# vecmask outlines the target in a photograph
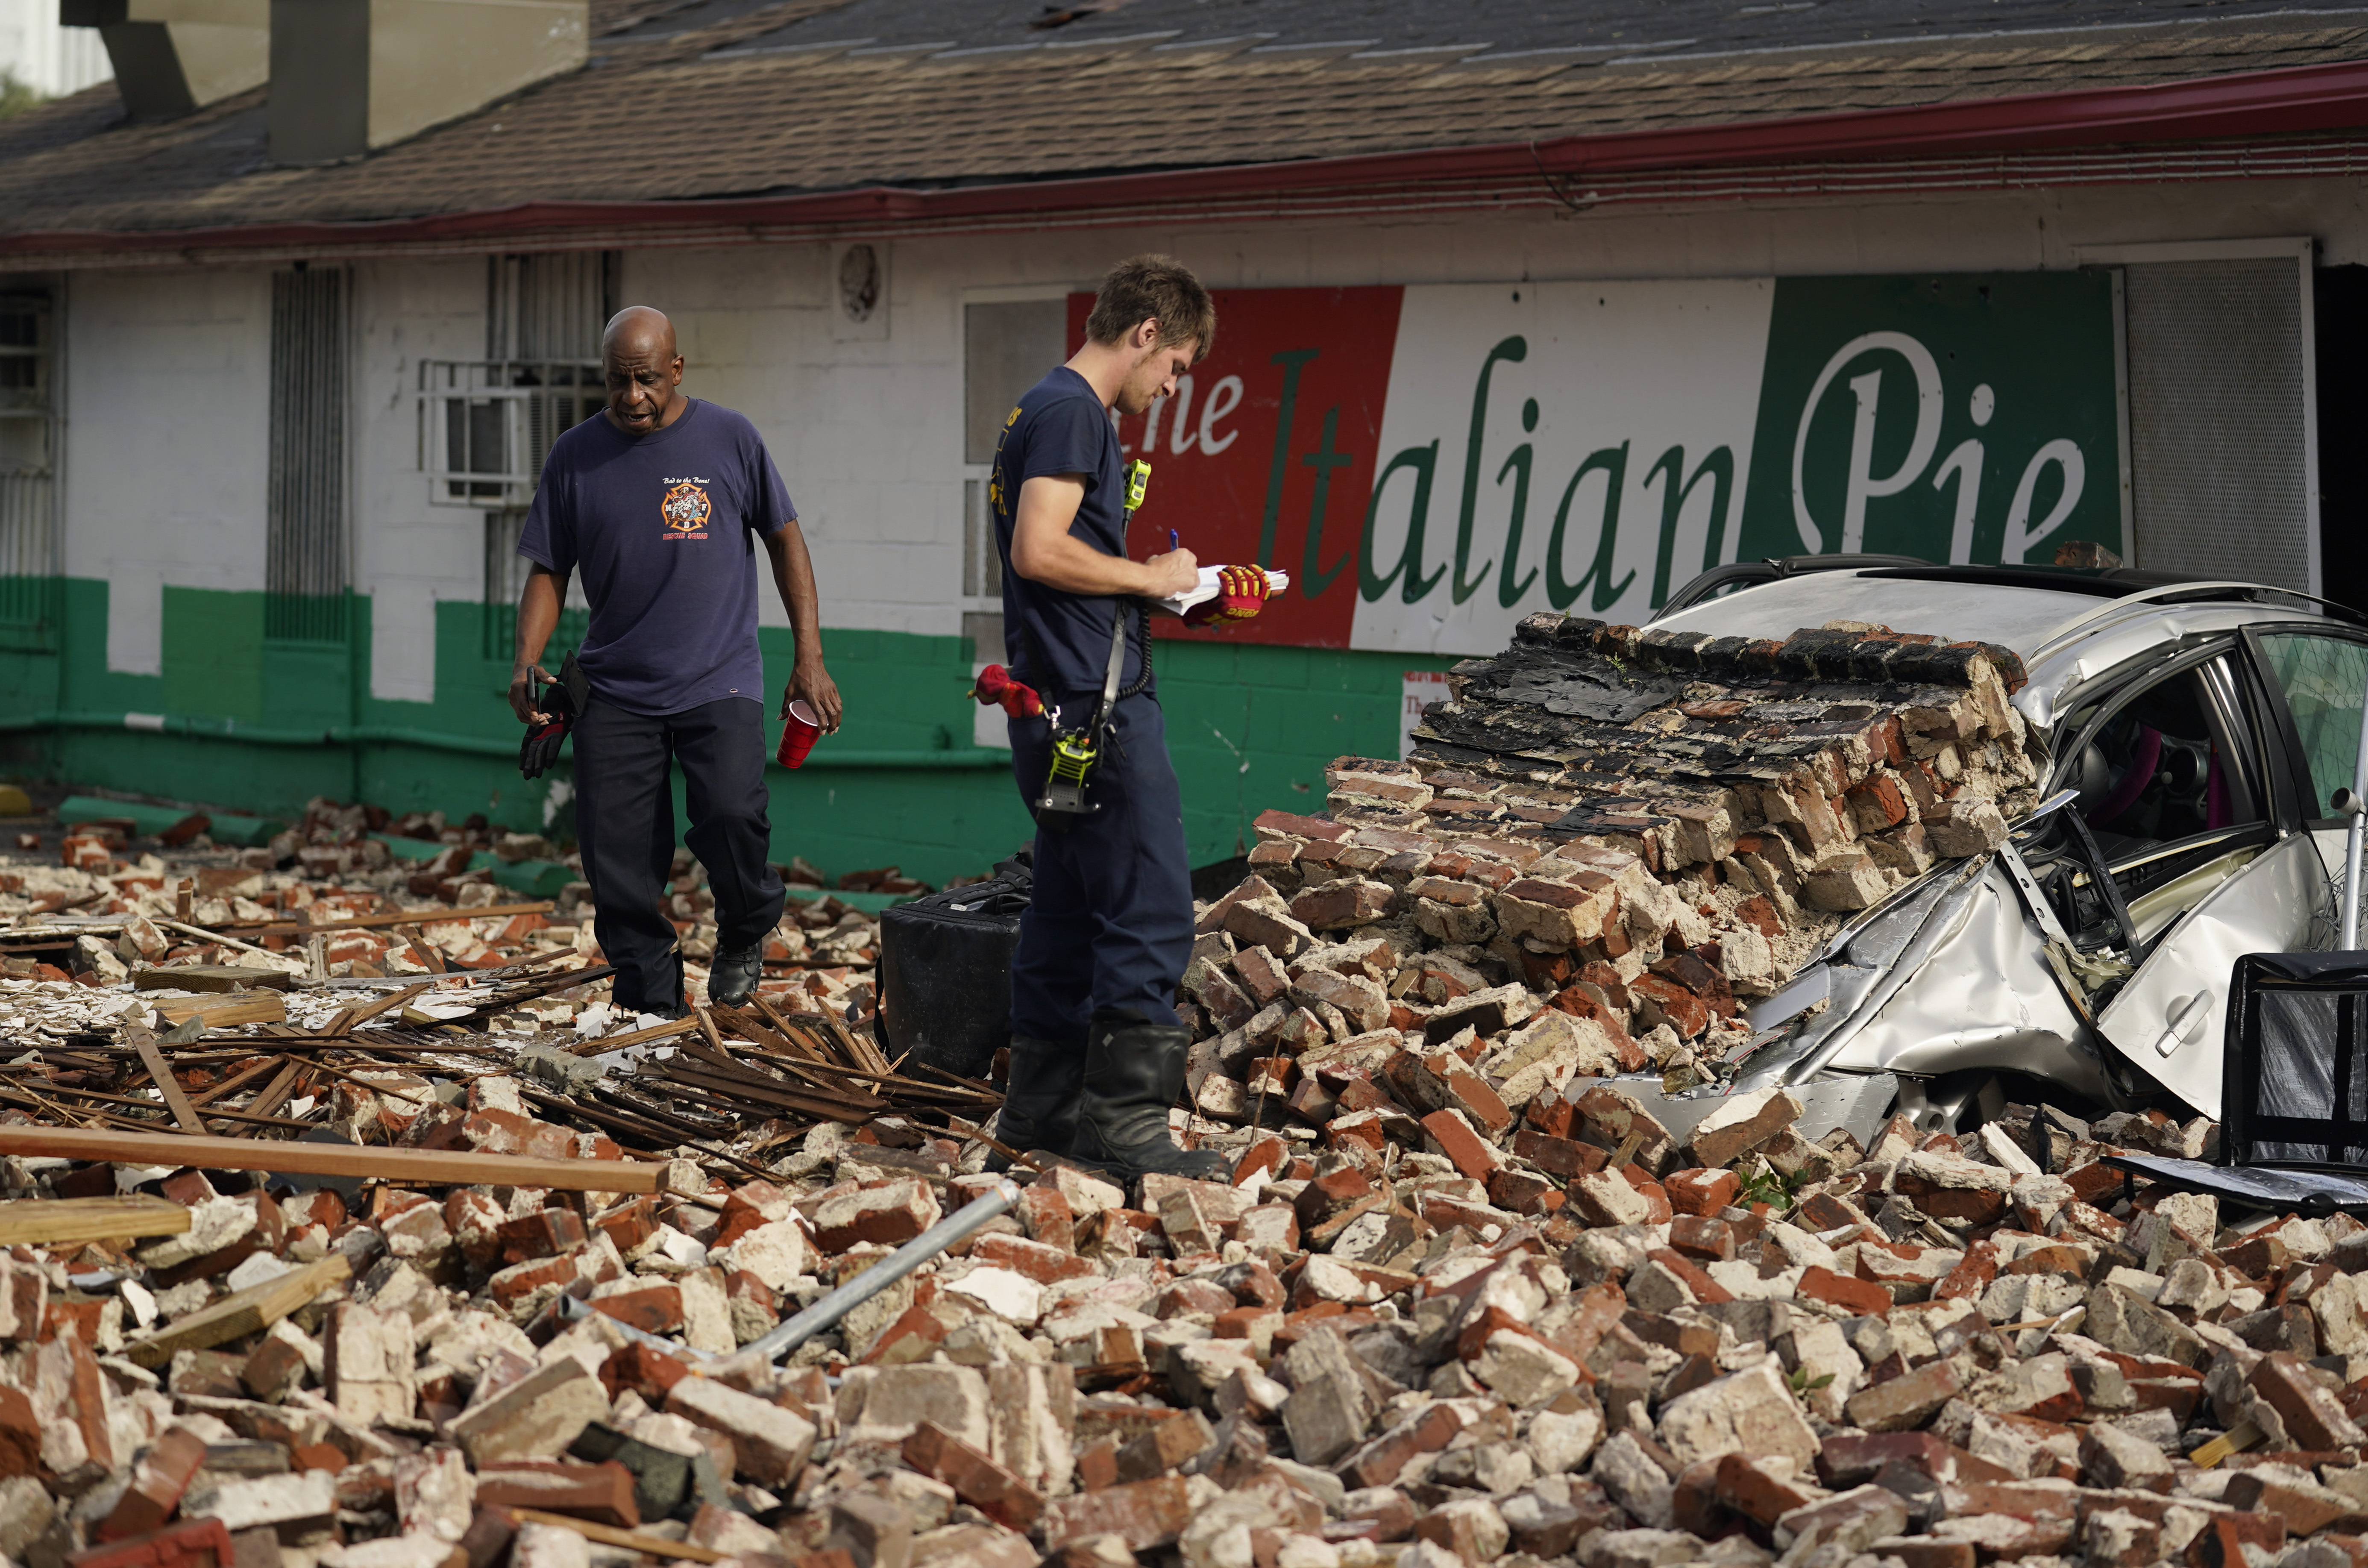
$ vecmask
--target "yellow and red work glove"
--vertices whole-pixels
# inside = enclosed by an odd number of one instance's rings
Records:
[[[1256,565],[1235,565],[1224,568],[1219,576],[1218,593],[1212,598],[1191,608],[1183,617],[1187,625],[1196,627],[1234,622],[1253,619],[1265,608],[1274,589],[1263,568]]]
[[[983,706],[999,706],[1013,719],[1040,717],[1043,710],[1040,698],[1033,688],[1012,678],[1006,667],[998,664],[988,665],[981,672],[969,694]]]

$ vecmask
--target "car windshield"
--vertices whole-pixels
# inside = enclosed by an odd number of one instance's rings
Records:
[[[1967,583],[1865,576],[1853,571],[1810,573],[1722,597],[1655,623],[1657,628],[1720,636],[1784,639],[1798,630],[1838,620],[1866,621],[1964,641],[1990,642],[2027,653],[2040,646],[2050,632],[2101,602],[2090,595]]]

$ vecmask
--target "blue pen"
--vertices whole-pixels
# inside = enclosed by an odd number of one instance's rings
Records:
[[[1172,551],[1180,547],[1177,529],[1170,528],[1170,547]]]

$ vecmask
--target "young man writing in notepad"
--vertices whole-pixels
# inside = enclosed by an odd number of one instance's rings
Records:
[[[1223,1179],[1228,1165],[1217,1153],[1178,1148],[1167,1119],[1183,1083],[1189,1032],[1178,1024],[1174,999],[1191,941],[1192,904],[1179,794],[1146,661],[1137,601],[1191,592],[1200,577],[1190,549],[1129,559],[1125,464],[1111,415],[1141,415],[1212,346],[1217,323],[1209,294],[1179,261],[1150,255],[1120,263],[1105,279],[1088,321],[1087,345],[1020,398],[1000,437],[990,490],[1003,565],[1007,657],[1017,678],[1037,690],[1046,713],[1010,721],[1017,781],[1030,807],[1045,795],[1055,712],[1066,728],[1087,723],[1099,710],[1119,618],[1128,621],[1120,691],[1086,788],[1087,813],[1039,812],[1033,892],[1012,967],[1013,1041],[999,1141],[1021,1150],[1048,1149],[1133,1177],[1150,1170]]]

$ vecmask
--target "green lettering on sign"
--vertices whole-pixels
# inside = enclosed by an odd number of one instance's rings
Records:
[[[1422,570],[1427,516],[1439,445],[1435,440],[1424,446],[1406,449],[1395,455],[1375,478],[1360,543],[1360,591],[1366,603],[1379,600],[1394,583],[1402,579],[1402,602],[1412,605],[1431,593],[1446,572],[1445,565],[1426,576]],[[1400,559],[1385,576],[1376,571],[1373,544],[1378,511],[1391,477],[1403,469],[1413,475],[1414,489],[1410,503],[1408,527]]]
[[[1495,365],[1501,360],[1518,362],[1527,358],[1526,339],[1517,335],[1504,338],[1490,349],[1481,367],[1473,397],[1452,587],[1452,602],[1459,605],[1468,600],[1486,579],[1493,561],[1483,562],[1476,573],[1467,576],[1486,418],[1488,392]]]
[[[1326,412],[1319,449],[1300,458],[1303,464],[1315,470],[1315,480],[1304,544],[1303,565],[1299,585],[1304,597],[1313,598],[1320,595],[1349,563],[1355,552],[1346,550],[1327,569],[1319,564],[1319,551],[1327,511],[1328,491],[1334,470],[1354,464],[1355,455],[1336,451],[1335,444],[1340,407],[1336,405]]]
[[[1546,565],[1548,597],[1555,610],[1565,610],[1592,584],[1590,609],[1600,613],[1618,600],[1636,576],[1633,570],[1616,583],[1611,581],[1616,545],[1619,514],[1624,487],[1629,442],[1594,451],[1582,461],[1564,492],[1550,534]],[[1567,525],[1573,503],[1587,475],[1597,471],[1605,475],[1606,491],[1593,561],[1576,582],[1565,582],[1562,574]]]
[[[1266,567],[1275,566],[1274,549],[1301,372],[1307,362],[1318,357],[1320,350],[1312,347],[1277,352],[1269,362],[1284,366],[1284,380],[1280,401],[1270,464],[1269,480],[1263,511],[1258,564]]]
[[[1706,476],[1713,482],[1704,547],[1699,570],[1707,570],[1719,562],[1734,477],[1734,461],[1731,449],[1722,446],[1713,449],[1681,484],[1683,448],[1673,446],[1657,460],[1645,478],[1647,485],[1662,481],[1662,514],[1651,603],[1656,609],[1668,599],[1677,529],[1688,498]]]
[[[1902,554],[1942,563],[2050,565],[2060,546],[2085,540],[2129,554],[2123,529],[2117,370],[2111,277],[2100,271],[1782,279],[1776,284],[1748,474],[1734,554],[1739,559],[1850,551]]]

